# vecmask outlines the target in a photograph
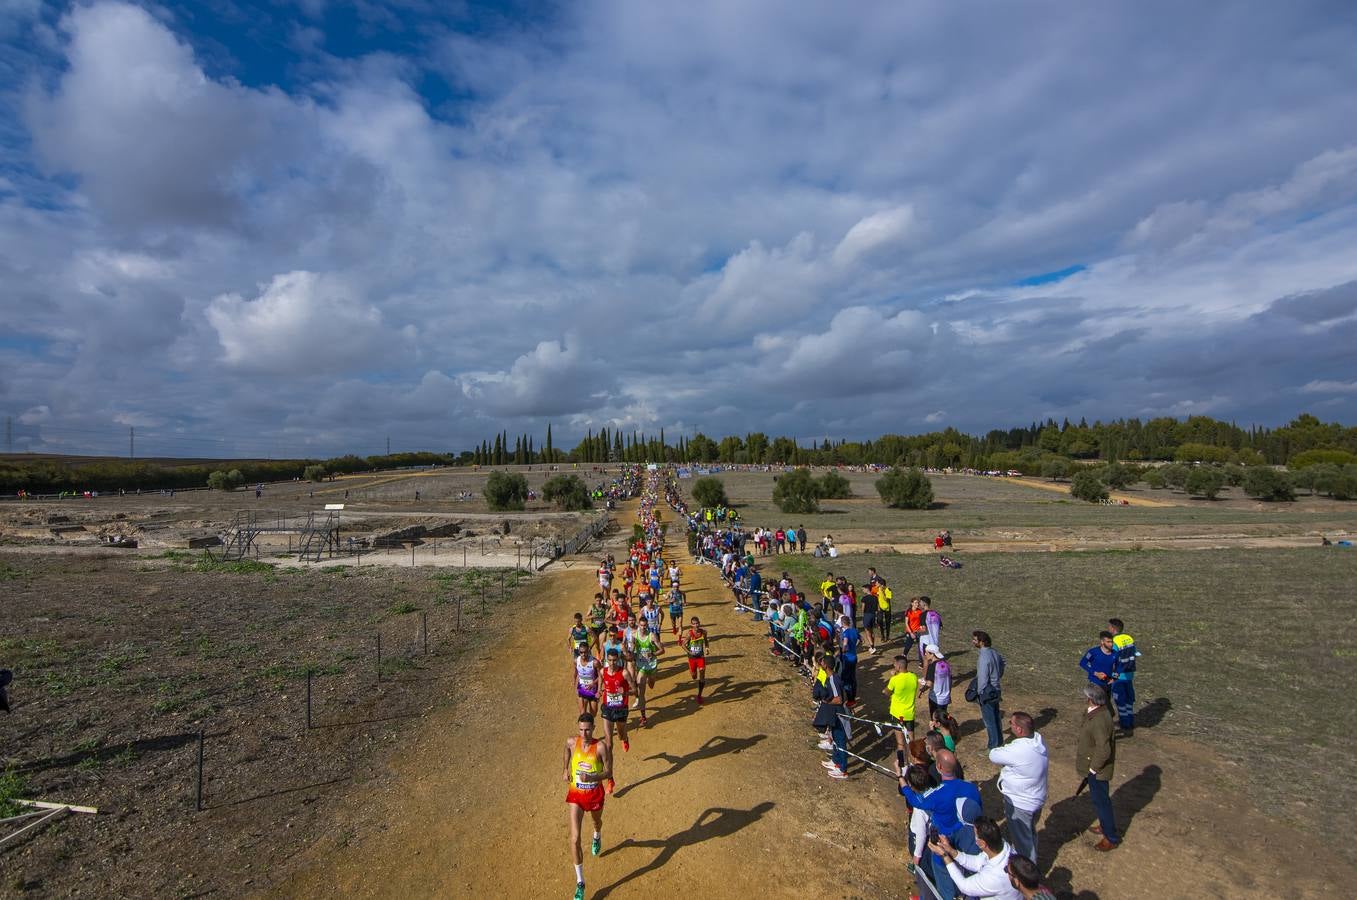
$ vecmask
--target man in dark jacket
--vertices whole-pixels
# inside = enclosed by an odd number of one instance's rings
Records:
[[[1085,685],[1086,709],[1079,731],[1076,754],[1076,770],[1087,785],[1099,822],[1091,830],[1102,837],[1094,849],[1100,851],[1110,851],[1119,846],[1121,839],[1117,831],[1110,796],[1110,781],[1113,775],[1115,763],[1114,721],[1108,706],[1108,693],[1098,685],[1090,683]]]

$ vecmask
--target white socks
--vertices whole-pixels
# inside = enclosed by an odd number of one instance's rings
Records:
[[[577,864],[574,866],[577,882],[577,884],[582,884],[584,883],[582,867],[582,864]]]

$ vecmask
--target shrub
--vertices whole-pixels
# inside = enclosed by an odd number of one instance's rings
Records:
[[[850,483],[841,473],[830,471],[820,478],[817,486],[819,496],[824,499],[841,499],[853,497]]]
[[[244,483],[244,476],[238,468],[229,471],[217,470],[210,473],[207,479],[208,488],[230,492]]]
[[[1196,467],[1188,474],[1185,484],[1185,489],[1190,496],[1199,496],[1208,499],[1214,499],[1225,484],[1225,476],[1220,470],[1210,467]]]
[[[1222,472],[1226,481],[1230,486],[1237,487],[1242,485],[1246,470],[1243,466],[1236,464],[1229,464],[1223,467]]]
[[[486,483],[485,494],[489,507],[494,511],[523,510],[528,492],[527,479],[522,475],[496,471],[491,473]]]
[[[1244,491],[1248,496],[1265,501],[1290,501],[1295,499],[1294,490],[1288,478],[1282,473],[1270,467],[1256,466],[1247,470],[1243,484]]]
[[[807,469],[799,468],[778,478],[773,491],[773,500],[782,512],[796,514],[814,513],[818,511],[818,485]]]
[[[1147,470],[1142,476],[1142,480],[1150,487],[1154,489],[1159,489],[1165,487],[1165,481],[1163,473],[1160,468],[1156,467]]]
[[[1075,498],[1091,502],[1099,502],[1108,498],[1109,492],[1101,480],[1091,471],[1081,471],[1074,476],[1071,483],[1070,492]]]
[[[324,465],[316,464],[306,466],[303,473],[303,477],[308,481],[313,482],[319,482],[324,481],[327,476],[327,472]]]
[[[695,501],[703,508],[709,507],[729,506],[729,500],[724,489],[723,483],[718,477],[704,477],[696,480],[693,485],[692,492]]]
[[[543,498],[552,503],[559,509],[571,511],[590,509],[592,504],[588,487],[578,475],[556,475],[546,481],[543,488]]]
[[[1189,467],[1179,464],[1172,464],[1161,467],[1160,471],[1165,484],[1172,488],[1183,489],[1185,486],[1187,477],[1189,473]]]
[[[1327,464],[1338,466],[1357,464],[1357,454],[1339,449],[1312,449],[1294,455],[1287,463],[1289,470],[1297,470],[1320,464]]]
[[[876,482],[875,486],[884,504],[888,507],[910,509],[928,509],[934,498],[931,482],[923,472],[917,468],[905,469],[896,466]]]
[[[1041,475],[1054,481],[1063,478],[1068,478],[1072,470],[1072,464],[1069,460],[1061,458],[1052,458],[1043,462],[1041,468]]]
[[[1116,490],[1124,489],[1135,483],[1138,479],[1138,472],[1131,467],[1116,462],[1105,465],[1098,474],[1099,478],[1110,488]]]

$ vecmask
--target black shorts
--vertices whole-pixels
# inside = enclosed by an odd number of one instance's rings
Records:
[[[621,722],[625,722],[628,716],[628,707],[624,705],[620,707],[611,707],[605,705],[601,707],[601,713],[604,719],[616,723]]]
[[[864,628],[869,629],[874,626],[876,619],[876,612],[872,610],[868,609],[863,611],[862,621]]]

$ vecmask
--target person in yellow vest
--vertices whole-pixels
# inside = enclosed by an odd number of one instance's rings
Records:
[[[601,850],[602,811],[605,799],[604,783],[612,779],[612,762],[607,743],[595,739],[593,735],[595,721],[593,715],[585,713],[578,717],[578,735],[566,741],[564,749],[564,765],[563,778],[568,786],[566,801],[569,809],[572,857],[577,885],[574,900],[583,900],[585,893],[582,865],[583,857],[580,840],[584,814],[587,810],[591,814],[594,826],[590,854],[598,856]]]

